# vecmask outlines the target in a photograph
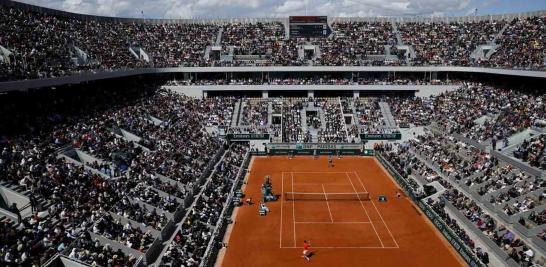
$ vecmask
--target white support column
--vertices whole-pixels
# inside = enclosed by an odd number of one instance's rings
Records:
[[[338,102],[341,114],[341,122],[340,122],[344,129],[346,134],[346,138],[347,142],[352,142],[349,140],[349,136],[347,126],[345,122],[345,118],[343,110],[343,106],[341,102],[341,98],[338,97]]]
[[[268,91],[267,90],[263,90],[262,93],[262,98],[267,99],[268,97]]]
[[[307,97],[314,98],[314,90],[308,90],[307,93]]]
[[[355,98],[355,99],[360,97],[360,91],[358,90],[353,90],[353,98]]]

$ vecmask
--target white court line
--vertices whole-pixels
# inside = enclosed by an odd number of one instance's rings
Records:
[[[309,195],[317,195],[321,193],[319,192],[294,192],[289,191],[285,192],[288,194],[292,194]],[[354,193],[340,192],[331,192],[327,194],[349,195],[354,195]],[[309,199],[311,200],[304,200],[307,201],[324,201],[322,200],[315,200]],[[329,201],[336,201],[336,199],[332,200]],[[362,193],[368,193],[366,192],[359,192]],[[299,185],[299,183],[296,183],[296,185]],[[314,185],[317,185],[317,183],[314,183]],[[345,185],[350,185],[348,184],[342,184]],[[344,200],[339,200],[342,201]],[[357,193],[358,195],[358,192]]]
[[[298,182],[296,183],[294,184],[296,185],[317,185],[317,182]],[[327,183],[327,185],[349,185],[346,183]]]
[[[312,173],[310,174],[317,173],[330,174],[337,173],[341,174],[345,174],[347,172],[326,172],[310,171],[301,171],[299,172],[286,172],[289,173]]]
[[[367,246],[361,247],[345,247],[341,246],[339,247],[313,247],[311,248],[324,249],[337,249],[335,248],[342,249],[398,249],[398,247],[365,247]]]
[[[392,233],[388,227],[382,216],[373,201],[371,201],[373,205],[386,228],[390,235],[397,247],[399,247],[399,246]],[[368,191],[367,190],[364,185],[359,175],[356,171],[353,171],[353,173],[357,176],[360,183],[366,191]]]
[[[295,247],[297,243],[296,240],[296,234],[295,211],[295,201],[292,201],[293,205],[293,231],[294,241],[294,245]],[[291,173],[292,189],[293,192],[294,190],[294,180],[293,173]]]
[[[297,224],[371,224],[371,222],[294,222]]]
[[[323,191],[325,196],[325,200],[329,213],[332,224],[333,222],[333,218],[330,207],[328,201],[327,195],[326,194],[325,189],[323,184],[321,184],[322,186]]]
[[[284,173],[282,173],[281,180],[281,201],[280,218],[280,246],[282,249],[282,233],[283,215],[284,197]]]
[[[371,224],[374,231],[380,242],[382,247],[385,247],[371,219],[362,201],[358,195],[357,195],[362,208],[366,214],[367,217]],[[348,173],[347,172],[345,173],[355,193],[357,193],[357,191]],[[367,191],[365,188],[363,189]]]
[[[350,247],[345,246],[333,247],[317,247],[313,246],[312,248],[319,249],[399,249],[399,247],[378,247],[374,246]],[[283,249],[294,249],[298,248],[299,249],[301,247],[280,247]]]

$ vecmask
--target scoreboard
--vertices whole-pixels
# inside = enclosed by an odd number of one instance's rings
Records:
[[[327,16],[289,16],[289,22],[290,38],[313,38],[328,37],[331,32],[327,22]]]

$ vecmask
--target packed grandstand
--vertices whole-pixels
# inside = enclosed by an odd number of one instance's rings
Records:
[[[450,18],[330,18],[331,35],[326,38],[290,38],[286,19],[153,21],[84,16],[1,0],[0,11],[0,266],[214,266],[218,252],[230,245],[223,236],[233,219],[234,198],[243,183],[251,156],[272,153],[270,144],[359,144],[374,151],[420,201],[429,206],[468,251],[478,266],[546,266],[546,95],[544,91],[546,64],[546,13]],[[164,69],[158,74],[130,73],[109,79],[92,76],[103,72],[116,73],[142,69]],[[420,69],[427,66],[466,67],[457,71]],[[510,70],[504,74],[487,73],[492,69]],[[80,74],[88,75],[85,81],[70,80]],[[279,66],[309,69],[270,69]],[[411,69],[389,70],[400,65]],[[385,67],[368,72],[368,67]]]
[[[111,70],[160,67],[251,66],[436,66],[468,66],[536,70],[545,70],[545,31],[546,17],[542,12],[529,16],[470,17],[458,19],[423,19],[419,21],[389,19],[361,20],[333,19],[330,23],[333,32],[327,39],[289,38],[285,20],[258,20],[253,23],[223,21],[219,22],[193,21],[152,23],[71,17],[61,14],[56,16],[36,10],[14,8],[9,4],[1,6],[0,13],[2,40],[1,80],[11,80],[56,77],[87,71]]]

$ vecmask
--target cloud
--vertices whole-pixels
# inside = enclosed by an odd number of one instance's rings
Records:
[[[275,12],[280,13],[289,13],[301,10],[303,7],[304,9],[307,4],[307,1],[303,1],[289,0],[290,1],[286,1],[280,5],[275,8]]]
[[[220,6],[227,7],[241,7],[258,8],[260,4],[260,0],[198,0],[197,2],[197,6],[207,8]]]
[[[19,0],[27,3],[79,13],[108,16],[133,17],[142,17],[141,10],[146,18],[217,18],[222,17],[226,18],[235,17],[285,17],[291,15],[302,15],[306,14],[313,15],[346,16],[414,16],[419,15],[426,16],[443,14],[454,15],[465,15],[471,9],[478,6],[480,2],[476,0],[394,0],[390,1],[378,0],[157,0],[153,1],[141,0]]]

